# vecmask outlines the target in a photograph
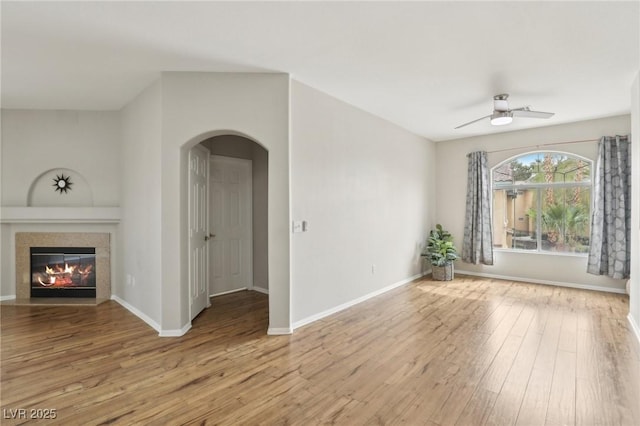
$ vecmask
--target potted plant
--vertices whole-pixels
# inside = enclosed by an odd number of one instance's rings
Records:
[[[447,281],[452,280],[454,276],[453,265],[453,261],[459,258],[457,250],[453,244],[453,237],[449,232],[443,229],[442,225],[437,224],[435,230],[431,230],[427,243],[427,251],[423,255],[428,257],[432,266],[432,276],[434,280]]]

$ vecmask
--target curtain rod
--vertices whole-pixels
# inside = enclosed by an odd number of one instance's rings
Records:
[[[516,150],[532,148],[538,148],[548,146],[560,145],[580,143],[594,142],[598,142],[602,139],[600,138],[596,139],[591,139],[571,141],[560,142],[556,142],[543,144],[534,145],[519,147],[500,149],[501,150],[486,151],[488,154]]]

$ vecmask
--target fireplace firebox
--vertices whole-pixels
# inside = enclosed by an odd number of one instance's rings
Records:
[[[30,247],[31,263],[31,297],[65,297],[96,298],[96,259],[95,248],[79,247]]]

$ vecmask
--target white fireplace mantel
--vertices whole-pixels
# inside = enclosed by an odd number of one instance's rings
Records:
[[[99,224],[118,223],[120,220],[120,207],[2,207],[0,210],[0,223],[88,223]]]

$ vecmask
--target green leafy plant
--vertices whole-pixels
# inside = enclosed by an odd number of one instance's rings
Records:
[[[425,256],[429,257],[430,261],[433,266],[444,266],[459,258],[458,252],[453,243],[453,237],[449,232],[443,229],[442,225],[437,224],[436,229],[431,231],[427,241],[427,250]]]
[[[588,211],[582,204],[572,205],[566,205],[557,203],[545,207],[543,214],[543,223],[546,229],[548,241],[558,244],[567,244],[571,247],[578,249],[580,237],[587,233],[590,219]]]

